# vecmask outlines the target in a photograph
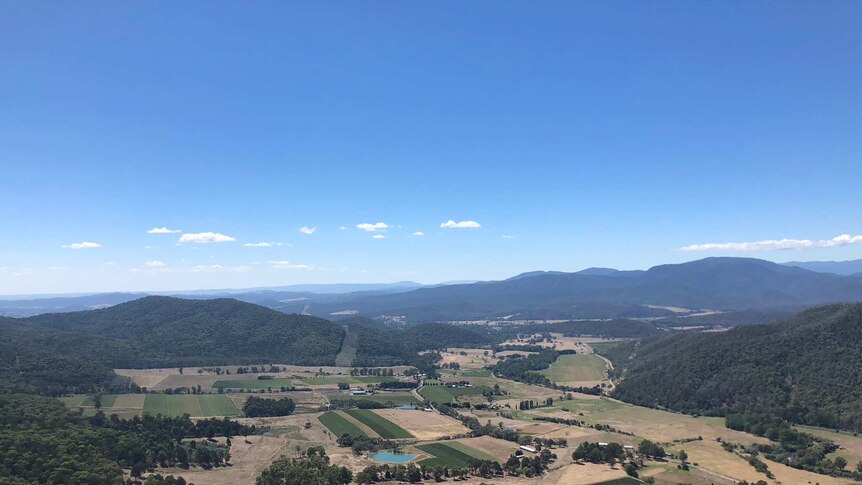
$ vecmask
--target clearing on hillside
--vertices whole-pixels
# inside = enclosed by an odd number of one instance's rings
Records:
[[[435,412],[428,412],[420,410],[380,409],[373,412],[401,427],[419,440],[433,440],[445,437],[469,432],[468,428],[463,425],[457,420]]]
[[[378,434],[385,439],[397,439],[414,438],[411,434],[396,424],[370,410],[364,409],[354,409],[352,410],[347,410],[346,413],[361,423],[366,425]]]
[[[356,357],[357,350],[356,345],[358,336],[356,331],[352,330],[350,326],[344,325],[345,334],[340,351],[336,357],[336,366],[343,366],[347,367],[352,365],[353,361]]]
[[[186,414],[195,417],[212,417],[237,416],[241,414],[231,400],[226,396],[221,394],[205,395],[179,395],[149,394],[145,396],[143,412],[147,414],[177,417]]]
[[[576,384],[586,382],[594,383],[605,379],[606,375],[606,364],[604,360],[598,356],[586,354],[568,354],[560,356],[548,369],[539,372],[546,376],[553,382],[560,384]]]
[[[318,417],[319,421],[337,438],[345,434],[348,434],[355,437],[362,436],[367,438],[367,434],[363,432],[360,428],[337,413],[333,411],[329,411]]]

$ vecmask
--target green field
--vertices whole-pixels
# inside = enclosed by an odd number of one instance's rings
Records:
[[[443,403],[450,403],[456,401],[458,397],[467,396],[480,396],[483,392],[489,388],[482,386],[478,386],[467,388],[452,388],[441,385],[434,385],[430,386],[424,386],[419,392],[422,397],[432,402]]]
[[[305,378],[301,380],[308,385],[320,385],[344,383],[351,384],[369,384],[385,382],[394,382],[398,380],[390,376],[330,376]]]
[[[597,399],[578,399],[567,401],[559,401],[561,409],[575,413],[584,413],[589,414],[615,410],[626,407],[626,405],[622,403],[608,399],[602,398]]]
[[[337,437],[340,437],[344,434],[348,434],[355,437],[361,436],[365,437],[367,436],[360,428],[337,413],[333,411],[329,411],[318,417],[318,420]]]
[[[370,395],[356,396],[340,393],[326,394],[326,397],[330,400],[366,400],[387,404],[391,403],[395,405],[414,404],[419,401],[411,394],[402,394],[392,395],[383,393]]]
[[[413,435],[394,423],[378,415],[371,410],[363,409],[354,409],[345,411],[345,412],[355,419],[368,426],[384,439],[394,439],[413,438]]]
[[[476,370],[471,370],[465,371],[460,374],[465,377],[488,377],[492,376],[492,371],[485,369],[478,369]]]
[[[232,389],[266,389],[271,387],[273,389],[280,389],[281,387],[292,388],[293,386],[292,380],[288,379],[235,379],[233,380],[220,380],[215,382],[212,386],[213,388]]]
[[[603,342],[589,343],[588,345],[592,348],[595,353],[601,355],[605,352],[625,342],[626,341],[612,341],[608,342]]]
[[[160,414],[164,416],[181,416],[186,413],[192,416],[201,417],[226,416],[236,416],[240,414],[233,402],[227,396],[218,394],[208,395],[179,395],[149,394],[145,396],[143,412],[152,415]]]
[[[640,480],[630,477],[623,477],[625,478],[620,478],[602,482],[596,485],[632,485],[643,484],[644,482]]]
[[[479,452],[459,443],[452,442],[450,443],[435,443],[415,446],[419,449],[434,456],[434,458],[423,460],[420,463],[427,466],[433,466],[440,465],[454,467],[465,467],[471,460],[478,459],[487,459],[487,457]],[[468,453],[464,451],[471,451],[474,453]]]
[[[599,381],[605,378],[606,364],[604,360],[597,356],[585,354],[567,354],[561,356],[547,369],[540,372],[553,382],[566,383],[584,381]]]

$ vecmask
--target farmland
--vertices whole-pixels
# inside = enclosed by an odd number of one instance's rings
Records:
[[[605,378],[606,368],[606,364],[604,360],[598,356],[586,354],[569,354],[562,355],[547,369],[540,372],[554,382],[561,384],[571,384],[575,385],[586,382],[591,383],[599,382]]]
[[[464,387],[450,387],[442,385],[431,385],[422,387],[420,391],[420,395],[431,402],[444,403],[449,403],[457,401],[460,397],[481,396],[483,392],[490,389],[482,386]]]
[[[477,460],[490,459],[491,457],[467,446],[456,442],[440,442],[416,446],[418,449],[433,456],[434,457],[422,461],[421,464],[428,466],[443,465],[453,467],[461,467],[465,466],[472,460]]]
[[[235,405],[224,395],[176,395],[150,394],[145,397],[143,410],[144,414],[160,414],[166,416],[179,416],[186,414],[193,416],[209,417],[214,416],[236,416],[240,414]]]
[[[293,386],[293,382],[289,379],[234,379],[232,380],[217,380],[212,386],[213,388],[232,389],[265,389],[269,388],[276,389],[285,388],[290,390]]]
[[[344,376],[328,376],[303,378],[302,380],[305,384],[317,386],[322,385],[336,385],[340,383],[355,384],[372,384],[384,382],[394,382],[399,379],[389,376],[352,376],[346,375]]]
[[[346,411],[347,414],[373,430],[381,437],[387,439],[397,439],[414,438],[411,434],[396,424],[370,410],[362,409],[354,409]]]
[[[368,436],[359,427],[346,419],[340,414],[334,411],[330,411],[318,416],[318,420],[335,436],[340,437],[345,434],[348,434],[352,436]]]

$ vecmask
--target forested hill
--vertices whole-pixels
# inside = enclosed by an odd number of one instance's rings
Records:
[[[341,326],[320,318],[286,314],[263,307],[231,299],[189,300],[167,297],[146,297],[107,309],[0,320],[0,381],[18,386],[33,384],[34,379],[47,386],[88,385],[104,377],[110,368],[215,365],[238,363],[280,363],[314,365],[333,365],[345,333]]]
[[[611,356],[617,365],[624,367],[624,378],[615,391],[619,399],[647,406],[661,406],[687,413],[723,414],[731,410],[767,411],[793,422],[862,431],[862,304],[831,305],[808,310],[782,322],[736,328],[724,333],[685,334],[617,347]]]

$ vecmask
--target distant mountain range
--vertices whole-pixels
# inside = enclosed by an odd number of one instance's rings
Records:
[[[846,261],[822,261],[800,262],[788,262],[783,265],[799,267],[817,272],[830,273],[841,275],[849,275],[862,276],[862,259]]]
[[[175,295],[190,299],[209,299],[227,296],[289,313],[303,313],[330,318],[359,314],[388,321],[409,322],[496,319],[521,320],[546,320],[636,318],[673,318],[685,326],[683,319],[690,317],[707,324],[712,317],[703,313],[722,312],[724,321],[734,321],[740,312],[750,312],[738,319],[747,323],[758,323],[762,315],[776,316],[824,303],[862,301],[862,277],[809,270],[797,265],[810,263],[780,264],[752,258],[707,258],[686,263],[657,266],[644,271],[622,271],[606,268],[593,268],[573,273],[542,271],[525,273],[500,281],[425,286],[412,282],[385,284],[295,285],[282,287],[188,292]],[[144,294],[114,293],[66,298],[46,298],[0,301],[0,315],[19,316],[100,308],[139,298]]]

